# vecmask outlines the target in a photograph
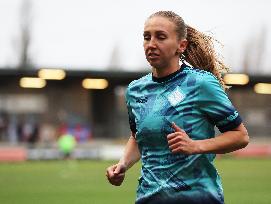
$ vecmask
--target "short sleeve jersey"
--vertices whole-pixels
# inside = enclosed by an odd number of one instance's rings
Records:
[[[242,123],[241,119],[238,113],[228,98],[215,76],[208,72],[182,64],[181,68],[176,72],[165,77],[161,78],[155,78],[151,73],[141,78],[130,83],[127,89],[126,96],[126,102],[128,110],[130,127],[135,136],[141,155],[142,166],[137,191],[136,203],[153,203],[157,204],[162,203],[172,204],[183,203],[190,204],[197,203],[219,204],[224,203],[223,191],[220,178],[213,164],[215,154],[198,154],[194,155],[174,154],[170,151],[167,140],[167,135],[174,132],[170,124],[173,122],[183,129],[193,140],[199,140],[211,138],[215,136],[214,125],[222,132],[234,129]]]

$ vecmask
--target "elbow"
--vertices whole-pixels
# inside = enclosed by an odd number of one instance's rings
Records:
[[[245,148],[249,143],[249,136],[247,130],[246,129],[242,131],[241,134],[242,134],[240,138],[241,138],[240,143],[240,148]]]

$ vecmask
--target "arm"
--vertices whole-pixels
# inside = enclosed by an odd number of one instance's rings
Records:
[[[217,137],[203,140],[193,140],[186,134],[184,130],[183,130],[175,124],[173,123],[172,127],[174,128],[175,132],[170,134],[167,136],[169,147],[173,153],[196,154],[210,153],[221,154],[227,153],[243,148],[247,145],[249,141],[249,137],[246,129],[242,123],[236,128],[232,130],[223,133]]]
[[[198,153],[209,153],[222,154],[231,152],[243,148],[247,146],[249,142],[249,137],[246,129],[242,123],[238,126],[238,127],[230,131],[225,132],[221,134],[214,138],[204,140],[194,141],[197,143],[198,149]]]
[[[118,163],[124,165],[126,169],[127,170],[133,166],[137,161],[139,161],[141,155],[140,154],[137,143],[135,139],[135,134],[133,133],[131,133],[131,135],[126,145],[123,156]]]
[[[119,161],[118,163],[107,168],[106,175],[109,182],[113,185],[117,186],[121,185],[125,177],[125,172],[130,168],[139,160],[141,155],[140,154],[137,143],[135,139],[135,137],[134,133],[132,133],[126,145],[123,156]]]

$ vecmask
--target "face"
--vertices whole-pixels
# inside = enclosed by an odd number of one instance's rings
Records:
[[[177,36],[175,24],[166,18],[157,16],[149,19],[145,22],[143,37],[144,35],[144,43],[143,43],[145,54],[147,60],[153,68],[160,69],[165,69],[170,68],[175,66],[179,66],[179,55],[185,50],[186,46],[186,40],[184,39],[179,40]]]

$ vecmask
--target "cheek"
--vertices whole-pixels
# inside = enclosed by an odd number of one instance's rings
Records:
[[[176,43],[171,43],[173,44],[170,46],[170,48],[169,52],[175,55],[179,48],[178,45],[174,44]]]
[[[176,49],[174,45],[170,46],[168,46],[163,49],[164,50],[164,54],[168,56],[170,56],[175,55],[175,54],[177,50],[177,47]]]
[[[143,47],[145,52],[147,48],[147,47],[146,43],[143,42]]]

